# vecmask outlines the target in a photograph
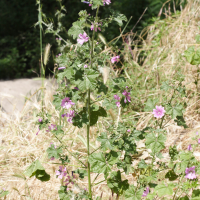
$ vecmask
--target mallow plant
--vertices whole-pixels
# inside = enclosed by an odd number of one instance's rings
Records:
[[[49,161],[55,161],[56,167],[55,176],[62,181],[58,192],[60,200],[83,199],[103,199],[95,194],[93,187],[105,181],[111,193],[115,193],[118,199],[136,200],[147,199],[200,199],[200,192],[198,188],[198,174],[200,174],[199,164],[193,153],[200,142],[200,137],[197,133],[194,138],[197,144],[191,144],[186,151],[178,151],[175,145],[169,148],[169,159],[163,159],[162,152],[165,148],[166,134],[165,127],[172,123],[187,128],[183,115],[187,104],[182,99],[186,95],[183,83],[185,77],[177,73],[177,80],[163,82],[160,88],[162,97],[148,99],[143,110],[151,113],[152,117],[147,126],[141,130],[136,129],[134,120],[127,120],[125,111],[129,110],[134,99],[130,92],[135,88],[123,75],[117,76],[113,70],[119,68],[122,57],[120,50],[111,42],[109,47],[100,33],[104,31],[112,21],[116,21],[121,27],[126,20],[125,16],[112,10],[109,18],[100,19],[98,15],[100,10],[112,4],[111,0],[94,0],[90,1],[81,1],[96,11],[96,15],[92,16],[84,10],[79,12],[79,18],[68,31],[68,35],[74,38],[72,42],[61,37],[60,32],[63,30],[61,20],[58,24],[58,28],[54,29],[53,24],[41,19],[41,24],[47,27],[46,32],[54,34],[59,46],[59,51],[55,59],[57,66],[55,73],[59,86],[54,97],[53,103],[59,115],[58,119],[53,123],[52,118],[53,113],[47,113],[44,107],[38,115],[37,127],[38,125],[37,138],[46,131],[58,140],[59,146],[51,143],[47,150]],[[72,125],[81,129],[85,129],[87,134],[86,145],[87,157],[81,157],[70,150],[63,140],[65,133],[64,126]],[[33,176],[42,181],[50,181],[50,176],[37,158],[23,173],[29,177]],[[96,139],[100,144],[91,150],[91,142],[90,133],[97,125],[100,120],[104,127],[104,131],[98,132]],[[143,151],[148,152],[148,158],[139,159],[140,153],[137,144],[142,141],[145,146]],[[87,179],[87,187],[78,184],[77,179]],[[61,10],[56,12],[58,19],[62,18],[64,8],[61,4]],[[76,161],[75,170],[70,171],[72,158]],[[79,193],[73,193],[72,187],[78,187]],[[103,175],[104,180],[97,182],[99,175]]]

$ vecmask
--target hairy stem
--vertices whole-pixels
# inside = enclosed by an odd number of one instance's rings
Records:
[[[42,49],[42,17],[41,4],[40,0],[39,1],[39,19],[40,35],[40,49],[41,59],[40,57],[41,70],[42,86],[42,113],[43,111],[43,107],[44,101],[43,103],[44,97],[44,82],[43,78],[45,74],[45,71],[43,66],[43,62]]]
[[[89,120],[87,127],[87,151],[88,159],[90,154],[90,149],[89,144],[90,140],[89,136],[90,132],[90,119],[91,115],[90,108],[90,89],[88,89],[87,96],[87,106],[88,122]],[[97,22],[98,18],[99,6],[98,6],[96,14],[96,16],[94,24],[94,28],[92,37],[91,46],[91,53],[90,68],[92,69],[93,62],[94,48],[94,44],[95,30],[95,26]],[[91,200],[92,198],[92,191],[91,184],[90,169],[90,165],[89,161],[87,162],[88,168],[88,186],[89,196]]]

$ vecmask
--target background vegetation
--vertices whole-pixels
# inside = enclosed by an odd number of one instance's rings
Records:
[[[39,66],[40,53],[39,52],[39,30],[37,26],[35,29],[34,24],[37,22],[38,14],[35,0],[22,0],[24,1],[16,0],[2,0],[0,3],[0,66],[0,79],[8,79],[39,76],[40,71]],[[126,15],[129,20],[131,16],[133,17],[125,31],[128,32],[133,28],[147,6],[148,9],[134,30],[134,32],[139,31],[154,21],[163,5],[163,3],[166,3],[163,9],[169,9],[170,6],[172,13],[175,6],[177,10],[180,10],[180,4],[184,7],[186,0],[142,0],[113,0],[111,6],[108,7]],[[67,11],[66,17],[63,18],[63,23],[67,31],[71,26],[73,21],[75,21],[78,17],[78,12],[82,9],[86,9],[89,13],[94,14],[90,7],[79,0],[63,0],[62,3],[65,7]],[[54,15],[55,11],[59,8],[59,1],[51,0],[42,0],[43,7],[43,11],[46,15],[48,20],[52,20],[52,22],[56,24],[56,19]],[[109,28],[109,34],[104,33],[104,35],[108,41],[119,35],[119,30],[117,24]],[[56,39],[50,34],[46,34],[43,40],[43,47],[47,42],[51,41],[53,55],[56,54]],[[106,6],[100,13],[100,17],[107,17],[110,12]],[[47,68],[53,70],[53,59],[51,58]],[[62,36],[67,39],[70,39],[66,30]],[[52,73],[47,69],[46,76]],[[162,14],[161,18],[165,18],[165,14]]]

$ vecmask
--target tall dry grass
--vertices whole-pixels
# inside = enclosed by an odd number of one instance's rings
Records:
[[[168,134],[168,140],[166,146],[172,145],[174,141],[178,143],[180,148],[186,148],[188,139],[192,133],[199,129],[199,100],[196,98],[190,98],[191,93],[199,94],[194,83],[197,72],[196,67],[189,64],[183,56],[185,50],[192,45],[198,46],[195,40],[196,34],[199,34],[199,15],[200,3],[196,0],[189,0],[188,4],[180,13],[173,16],[169,16],[165,19],[157,22],[143,31],[140,35],[140,40],[133,40],[129,39],[130,45],[134,45],[132,52],[125,53],[124,58],[128,64],[126,67],[129,78],[133,77],[133,73],[135,78],[143,76],[143,86],[148,88],[148,80],[153,80],[158,87],[155,91],[155,95],[161,94],[159,87],[162,80],[173,79],[176,75],[178,69],[182,70],[185,76],[185,84],[189,98],[186,100],[188,104],[188,108],[184,114],[187,124],[190,128],[185,132],[172,122],[166,129]],[[36,114],[41,111],[41,102],[36,99],[37,94],[32,98],[33,102],[28,101],[21,112],[21,114],[14,117],[8,115],[0,110],[0,189],[4,188],[10,192],[6,199],[12,200],[25,199],[43,200],[44,199],[54,200],[59,199],[57,191],[59,190],[60,182],[55,175],[55,170],[58,169],[59,164],[51,164],[55,162],[51,161],[47,158],[46,150],[51,142],[59,146],[59,142],[49,133],[44,130],[35,135],[39,128],[34,125],[37,120]],[[67,145],[70,152],[78,152],[83,160],[86,153],[86,148],[79,135],[86,139],[86,132],[82,129],[75,128],[67,124],[64,126],[65,135],[61,142]],[[47,182],[41,182],[33,177],[27,179],[22,172],[28,166],[37,158],[41,161],[46,170],[51,176],[51,180]],[[45,111],[53,114],[52,119],[52,123],[58,123],[59,115],[52,104],[53,97],[56,87],[51,90],[45,91],[44,105]],[[103,131],[107,127],[100,120],[96,128],[91,129],[91,142],[93,146],[98,146],[95,139],[99,132]],[[102,195],[104,199],[113,198],[108,196],[109,192],[105,182],[93,188],[95,195]],[[137,125],[138,129],[145,127],[152,117],[151,113],[146,113],[136,112],[141,118]],[[73,171],[73,165],[78,165],[73,158],[68,168]],[[78,180],[82,187],[87,187],[87,180]],[[103,176],[99,176],[95,182],[103,180]],[[146,97],[152,94],[147,90],[145,93]],[[130,176],[129,180],[134,183],[134,177]],[[138,43],[142,43],[142,47],[138,48]],[[79,192],[79,188],[75,188],[75,192]],[[142,59],[143,65],[138,64]],[[144,57],[142,56],[145,51],[147,53]],[[91,176],[94,180],[95,174]],[[74,139],[73,147],[71,144]]]

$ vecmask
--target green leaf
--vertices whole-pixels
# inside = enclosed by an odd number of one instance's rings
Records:
[[[196,35],[195,38],[197,43],[199,44],[200,42],[200,35]]]
[[[151,149],[153,153],[156,153],[165,148],[165,146],[166,136],[163,134],[161,133],[160,132],[156,138],[156,134],[155,133],[151,133],[147,135],[146,138],[146,143],[145,141],[146,147]]]
[[[188,196],[185,196],[178,199],[179,200],[189,200]]]
[[[1,192],[0,190],[0,197],[4,197],[9,194],[11,192],[2,190]],[[6,198],[4,198],[4,199],[5,199]]]
[[[143,159],[138,163],[138,168],[141,169],[146,169],[148,166]]]
[[[115,11],[111,9],[110,10],[113,16],[113,20],[117,22],[119,26],[122,26],[123,25],[123,21],[127,21],[127,19],[125,15],[121,14],[120,13]]]
[[[59,191],[58,189],[58,192],[60,200],[71,200],[71,195],[68,195],[66,189],[68,188],[66,186],[62,186],[61,186]]]
[[[83,79],[77,82],[78,87],[82,92],[89,89],[94,90],[96,86],[96,80],[97,82],[96,78],[100,75],[99,74],[98,72],[91,69],[89,69],[89,71],[88,69],[83,77],[82,77]]]
[[[78,169],[73,172],[79,174],[79,178],[83,179],[85,176],[88,176],[87,171],[83,169]]]
[[[194,46],[192,46],[188,48],[184,53],[184,55],[189,63],[192,63],[193,57],[195,53]]]
[[[64,71],[65,72],[59,73],[57,75],[57,80],[58,82],[62,81],[65,76],[67,79],[71,79],[73,74],[74,73],[72,68],[70,67],[68,68]]]
[[[169,81],[165,81],[167,82],[162,82],[162,86],[159,88],[162,90],[167,91],[171,89],[171,86],[169,85]]]
[[[68,34],[74,37],[72,38],[75,39],[79,36],[80,32],[82,35],[84,31],[83,30],[84,26],[83,28],[83,23],[84,25],[85,21],[77,21],[75,22],[74,22],[72,27],[69,29]]]
[[[140,189],[136,191],[136,187],[134,185],[130,185],[129,187],[130,188],[126,190],[125,193],[125,199],[128,200],[141,200],[144,190],[143,188]]]
[[[94,153],[89,156],[89,161],[91,165],[91,168],[92,172],[99,173],[104,173],[105,177],[107,177],[109,171],[110,173],[111,169],[111,166],[107,163],[103,153],[101,152],[97,153]]]
[[[184,53],[184,55],[189,63],[193,65],[197,65],[200,64],[200,49],[199,49],[195,52],[194,46],[192,46],[188,48]]]
[[[167,178],[171,181],[173,181],[177,179],[178,178],[178,174],[177,176],[176,173],[173,171],[175,170],[171,170],[167,172],[165,176],[165,178]]]
[[[171,115],[172,119],[174,119],[178,116],[182,116],[183,115],[182,110],[183,110],[183,106],[180,104],[178,104],[174,107],[170,106],[172,105],[167,105],[166,108],[166,114],[167,114]]]
[[[177,124],[179,126],[183,126],[185,128],[189,128],[186,123],[183,117],[184,116],[177,116],[175,120],[174,120]]]
[[[197,190],[193,190],[192,195],[192,199],[190,200],[193,200],[200,199],[200,189],[195,189]]]
[[[119,152],[111,151],[107,154],[106,155],[106,159],[109,164],[112,165],[116,164],[119,160],[119,158],[121,155],[121,153]]]
[[[24,172],[25,175],[29,177],[36,176],[36,178],[42,181],[46,181],[50,180],[50,175],[46,173],[44,168],[41,164],[39,160],[34,161],[29,167],[28,166]]]
[[[51,144],[51,148],[50,146],[47,150],[48,157],[49,159],[53,157],[57,159],[61,158],[60,157],[60,154],[62,154],[62,149],[60,148],[55,148],[53,144]]]
[[[103,1],[101,0],[93,0],[92,9],[96,9],[98,6],[103,6]]]
[[[89,122],[86,111],[86,110],[85,106],[82,111],[81,110],[78,114],[77,113],[73,119],[73,125],[78,127],[81,128],[83,127],[83,124],[89,124]]]
[[[50,179],[50,175],[45,172],[47,171],[43,170],[36,170],[35,177],[39,180],[43,182],[44,181],[49,181]]]
[[[167,185],[163,183],[161,184],[160,184],[155,187],[155,191],[158,195],[159,197],[163,197],[165,195],[172,195],[173,194],[173,190],[174,186],[173,184],[169,184]]]
[[[121,173],[118,169],[117,173],[116,171],[111,172],[110,176],[107,180],[107,185],[114,193],[119,194],[123,194],[124,190],[127,190],[129,187],[128,180],[126,180],[122,181],[121,178]]]
[[[91,109],[92,110],[91,112],[90,125],[91,126],[95,125],[97,123],[98,119],[98,117],[103,116],[101,117],[106,117],[107,115],[107,114],[104,108],[103,107],[99,107],[99,109],[97,111],[93,111],[94,110],[96,109],[94,108],[93,110],[93,106]]]
[[[37,170],[45,170],[43,166],[41,164],[39,160],[35,160],[37,161],[32,162],[30,166],[26,168],[25,172],[24,170],[24,175],[30,177],[34,176]]]
[[[102,132],[100,136],[97,137],[97,141],[101,142],[101,147],[103,151],[110,150],[112,150],[114,147],[113,142],[110,138],[109,140],[106,132]]]
[[[156,104],[158,101],[158,99],[151,99],[149,98],[145,104],[145,105],[144,111],[147,112],[153,112],[153,108],[154,110],[156,106]]]

